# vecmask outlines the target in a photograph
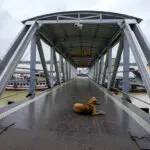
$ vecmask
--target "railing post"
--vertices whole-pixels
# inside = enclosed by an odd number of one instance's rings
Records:
[[[66,67],[66,81],[68,81],[68,64],[66,59],[65,61],[66,65],[65,63]]]
[[[104,56],[101,56],[100,63],[100,70],[99,83],[102,84],[102,75],[104,67]]]
[[[65,78],[64,65],[63,58],[60,54],[61,67],[62,75],[62,82],[66,81],[65,80]]]
[[[56,77],[57,81],[56,84],[60,84],[59,72],[58,67],[57,59],[55,49],[53,52],[53,56],[55,67]]]
[[[100,75],[100,71],[101,73],[100,66],[100,60],[98,60],[98,71],[97,82],[99,85]]]
[[[108,79],[107,88],[109,88],[111,77],[112,72],[111,74],[112,71],[112,49],[111,47],[108,51]]]
[[[108,54],[107,52],[106,57],[105,64],[102,78],[102,86],[105,86],[106,71],[108,66]]]
[[[49,78],[49,76],[47,68],[45,59],[42,46],[40,39],[40,38],[38,35],[36,39],[37,40],[37,44],[38,50],[42,65],[44,73],[46,80],[46,81],[48,88],[51,88],[51,84]]]
[[[109,87],[107,88],[110,89],[114,86],[114,85],[117,73],[117,72],[120,62],[123,49],[123,37],[121,37],[118,49],[117,54],[114,65],[112,74]]]
[[[150,98],[150,72],[147,66],[147,61],[141,48],[137,40],[135,34],[134,36],[134,31],[133,33],[129,24],[125,22],[123,26],[123,29],[126,37],[128,41],[132,51],[134,57],[138,66],[138,68],[139,70],[143,81],[146,89],[149,96]]]
[[[53,67],[54,63],[53,56],[53,49],[54,48],[50,47],[50,77],[51,87],[53,87],[53,70],[54,72]]]
[[[36,70],[35,72],[36,66],[36,36],[34,36],[31,41],[31,47],[30,62],[30,78],[29,89],[27,97],[32,95],[33,97],[35,94],[36,82],[36,78],[35,74]]]
[[[127,40],[125,36],[124,37],[124,43],[123,58],[123,90],[122,88],[123,92],[123,98],[129,101],[130,103],[131,101],[128,95],[129,89],[129,66],[130,56],[129,45]]]

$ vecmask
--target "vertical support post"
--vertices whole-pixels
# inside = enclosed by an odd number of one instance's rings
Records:
[[[100,60],[98,60],[98,71],[97,82],[99,85],[100,75]]]
[[[71,65],[68,61],[68,80],[72,79],[71,78]]]
[[[114,85],[117,73],[117,72],[120,62],[123,49],[123,37],[121,37],[118,49],[117,54],[115,61],[113,70],[111,78],[109,87],[107,88],[110,89],[114,86]]]
[[[32,95],[33,97],[35,94],[36,80],[35,72],[36,66],[36,36],[34,36],[31,41],[31,48],[30,63],[30,80],[29,89],[27,97]]]
[[[98,62],[96,60],[95,65],[95,82],[97,82],[98,70],[97,72],[98,68]]]
[[[124,44],[123,59],[123,98],[130,102],[132,101],[130,100],[128,95],[127,95],[129,91],[129,64],[130,56],[129,45],[127,40],[125,36],[124,37]]]
[[[50,47],[50,77],[51,87],[53,87],[53,67],[54,63],[53,56],[53,49],[54,48]]]
[[[70,65],[70,81],[72,78],[72,65]]]
[[[68,65],[67,60],[65,60],[66,62],[66,81],[68,81]]]
[[[99,77],[99,83],[102,84],[102,76],[103,70],[104,66],[103,68],[104,64],[104,56],[101,56],[100,63],[100,67],[99,68],[100,72]]]
[[[62,75],[61,64],[61,60],[60,59],[61,57],[59,53],[59,63],[58,61],[59,72],[60,82],[61,84],[62,79]]]
[[[51,83],[50,82],[48,73],[45,59],[43,51],[42,46],[40,39],[40,38],[38,35],[36,39],[37,40],[37,44],[38,50],[40,57],[43,69],[47,84],[48,88],[51,88]]]
[[[131,28],[129,24],[125,22],[124,26],[123,27],[125,35],[128,41],[130,46],[135,59],[139,69],[140,73],[146,89],[149,96],[150,98],[150,73],[147,67],[147,61],[139,44],[138,43],[138,42],[135,35],[134,34],[131,30]]]
[[[95,63],[93,66],[93,80],[95,80]]]
[[[94,80],[95,71],[94,70],[94,64],[91,69],[92,79]]]
[[[60,54],[61,67],[62,75],[62,82],[66,81],[65,80],[65,76],[64,67],[63,58]]]
[[[108,54],[107,52],[106,57],[105,63],[104,70],[102,78],[102,86],[106,86],[105,85],[106,71],[108,66]]]
[[[108,51],[108,81],[107,88],[109,88],[111,77],[112,72],[111,74],[112,71],[112,49],[111,47]]]
[[[58,67],[57,59],[55,50],[54,49],[53,54],[54,61],[55,67],[56,77],[57,81],[56,84],[60,84],[59,72]]]
[[[96,64],[97,64],[96,67],[96,81],[98,84],[98,78],[99,74],[98,76],[99,72],[99,59]]]
[[[94,65],[94,81],[96,81],[96,62]]]

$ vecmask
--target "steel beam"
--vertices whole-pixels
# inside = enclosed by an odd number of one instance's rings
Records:
[[[101,61],[100,59],[98,62],[99,66],[98,64],[98,72],[97,83],[99,84],[100,79],[101,67],[101,63],[100,65]]]
[[[62,75],[62,80],[64,83],[65,79],[65,75],[64,66],[63,58],[60,54],[61,67]]]
[[[93,80],[95,80],[96,76],[96,64],[94,64],[93,69]]]
[[[54,49],[53,54],[54,63],[55,65],[55,69],[57,80],[56,84],[60,84],[60,80],[58,66],[56,54],[56,51]]]
[[[123,98],[128,101],[131,102],[131,100],[130,100],[128,95],[129,89],[129,67],[130,55],[130,51],[128,42],[125,36],[124,37],[124,43],[123,58]]]
[[[108,54],[107,52],[106,57],[105,63],[104,70],[102,78],[102,86],[106,86],[105,85],[106,71],[108,66]]]
[[[112,75],[110,82],[110,84],[108,88],[109,89],[111,89],[114,85],[115,80],[116,78],[117,72],[121,58],[122,53],[123,49],[123,37],[121,37],[118,49],[117,54],[115,61],[113,70]]]
[[[16,38],[10,46],[10,47],[7,52],[7,53],[4,57],[0,63],[0,75],[4,69],[15,52],[17,48],[23,39],[28,30],[29,30],[30,26],[28,25],[24,26],[23,28]]]
[[[147,61],[139,44],[138,43],[138,42],[136,38],[129,25],[130,24],[128,24],[125,22],[123,27],[125,34],[130,46],[135,59],[138,66],[139,70],[141,74],[142,79],[146,89],[149,96],[150,98],[150,73],[147,66]]]
[[[149,67],[150,65],[150,44],[147,40],[140,27],[138,24],[131,25],[134,26],[132,28],[134,33],[137,38],[138,41],[140,45],[147,60]]]
[[[69,80],[71,80],[71,64],[69,62]]]
[[[120,24],[125,20],[123,19],[75,19],[77,20],[73,19],[64,19],[62,20],[39,20],[36,22],[40,24],[38,25],[49,24],[67,24],[74,23],[75,25],[75,23],[79,24],[77,23],[84,24]],[[126,20],[130,23],[136,23],[136,20],[134,19],[128,19]]]
[[[8,62],[3,71],[1,74],[0,79],[0,95],[1,95],[6,86],[8,81],[11,77],[18,63],[25,51],[29,43],[35,34],[39,26],[37,25],[39,24],[33,23],[35,24],[31,25],[29,29],[22,40],[21,41],[21,42],[11,57],[8,61]]]
[[[92,70],[92,77],[94,81],[95,78],[95,63],[94,65],[91,70]]]
[[[100,60],[100,64],[99,69],[100,70],[99,77],[99,84],[102,84],[102,75],[104,67],[104,56],[102,56]]]
[[[108,81],[107,88],[109,88],[111,78],[112,70],[112,48],[108,49],[108,53],[107,51],[108,55]]]
[[[19,64],[30,64],[30,61],[20,61]],[[135,63],[130,63],[130,66],[137,66],[137,64]],[[47,61],[46,60],[46,64],[50,64],[51,60]],[[41,64],[41,62],[40,61],[36,61],[36,64]],[[123,66],[123,63],[120,62],[119,66]],[[79,56],[78,58],[80,58]],[[87,56],[87,58],[88,58],[88,57]],[[89,58],[90,58],[90,57],[89,56]]]
[[[48,73],[46,64],[44,55],[42,45],[40,39],[40,38],[38,35],[37,38],[36,38],[38,50],[42,65],[46,80],[46,81],[48,88],[51,88],[51,83],[50,82]]]
[[[79,40],[79,37],[77,36],[70,36],[66,37],[62,36],[60,37],[55,39],[54,42],[54,43],[56,46],[62,42],[65,42],[70,43],[76,41],[74,40]],[[108,42],[109,38],[104,36],[105,37],[97,36],[95,37],[93,42],[97,43],[100,42],[98,43],[104,42],[104,43]],[[88,36],[82,36],[82,42],[85,43],[90,43],[91,42],[91,38],[90,35],[86,35]]]
[[[95,64],[96,66],[95,70],[96,68],[95,72],[96,71],[95,81],[97,82],[98,76],[98,60]]]
[[[68,74],[68,80],[70,80],[70,75],[69,77],[70,73],[70,66],[69,62],[67,62]]]
[[[61,74],[62,72],[61,67],[61,63],[60,58],[61,60],[61,55],[59,53],[59,58],[58,65],[59,71],[60,83],[61,83],[62,78]]]
[[[66,64],[65,63],[66,69],[66,81],[68,81],[68,64],[67,60],[65,60]]]
[[[34,95],[35,94],[36,80],[35,72],[36,70],[35,71],[36,67],[36,37],[35,35],[31,41],[31,48],[30,63],[30,83],[29,88],[28,95]]]
[[[54,48],[50,47],[50,77],[51,87],[53,87],[53,67],[54,63],[53,56],[53,49]]]

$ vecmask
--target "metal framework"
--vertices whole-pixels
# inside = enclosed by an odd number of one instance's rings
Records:
[[[36,63],[36,37],[35,35],[32,39],[31,44],[31,50],[30,61],[31,59],[30,66],[30,71],[31,69],[30,74],[30,85],[28,95],[33,95],[35,91],[36,82],[35,78],[36,79],[35,75]]]
[[[98,84],[105,85],[105,79],[107,82],[107,87],[110,91],[114,85],[119,65],[123,65],[123,92],[128,94],[129,88],[129,69],[130,65],[129,58],[129,51],[131,47],[131,49],[142,77],[142,79],[150,97],[150,73],[147,66],[150,66],[150,45],[146,39],[140,28],[138,24],[142,21],[142,19],[131,16],[109,12],[93,11],[70,11],[68,12],[62,12],[50,14],[45,15],[36,17],[23,21],[24,27],[19,34],[9,49],[7,54],[5,56],[0,65],[0,94],[2,93],[6,85],[9,80],[26,49],[30,41],[32,41],[31,48],[31,60],[30,62],[31,68],[35,69],[36,57],[35,59],[36,50],[36,46],[34,40],[36,37],[36,42],[40,56],[42,65],[48,88],[53,86],[52,82],[53,76],[53,67],[55,67],[56,76],[58,84],[61,84],[61,81],[68,81],[76,76],[76,67],[89,67],[89,77],[94,79]],[[47,62],[45,59],[41,42],[42,39],[46,44],[50,46],[50,52],[51,52],[49,64],[50,64],[50,74],[49,76],[46,64]],[[119,46],[115,61],[113,68],[112,67],[112,48],[119,42]],[[35,71],[31,71],[30,77],[31,79],[29,93],[33,93],[35,89],[35,83],[33,79],[35,76]],[[60,55],[59,64],[57,60],[56,51]],[[120,64],[120,60],[123,52],[123,64]],[[105,66],[104,63],[104,56],[106,53]],[[62,79],[60,78],[62,73]]]

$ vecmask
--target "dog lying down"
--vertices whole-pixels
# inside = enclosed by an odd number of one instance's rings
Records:
[[[92,97],[88,102],[87,104],[75,103],[73,107],[74,112],[85,115],[89,115],[93,116],[100,115],[105,115],[105,112],[102,111],[96,112],[96,107],[93,105],[101,105],[96,101],[98,100],[94,97]]]

